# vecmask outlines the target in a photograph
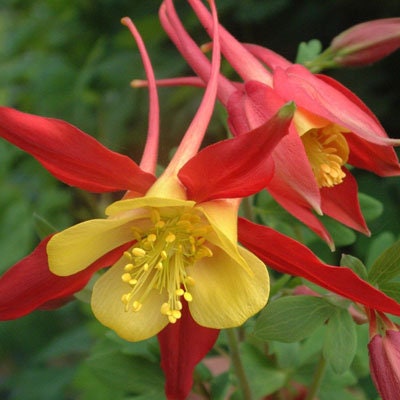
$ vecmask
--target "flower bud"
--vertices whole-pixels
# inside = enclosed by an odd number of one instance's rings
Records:
[[[333,39],[329,48],[333,55],[334,62],[339,65],[344,66],[358,66],[372,63],[381,59],[398,49],[400,46],[400,18],[389,18],[385,19],[380,19],[358,24],[344,31]]]
[[[400,332],[396,330],[387,330],[384,336],[377,334],[371,340],[368,345],[369,351],[371,375],[376,387],[380,394],[383,400],[392,400],[398,398],[400,383]]]

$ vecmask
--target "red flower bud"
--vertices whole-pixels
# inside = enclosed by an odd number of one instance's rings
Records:
[[[334,55],[334,61],[340,65],[352,66],[363,65],[378,61],[396,50],[400,47],[400,18],[388,18],[370,21],[356,25],[346,30],[334,38],[331,43],[330,49]]]
[[[400,332],[395,330],[387,330],[385,336],[377,335],[373,337],[368,345],[369,351],[371,375],[376,387],[378,390],[383,400],[392,400],[398,398],[400,383]]]

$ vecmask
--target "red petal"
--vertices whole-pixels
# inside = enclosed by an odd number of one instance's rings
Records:
[[[351,228],[369,235],[370,233],[361,211],[358,199],[358,188],[356,180],[350,173],[350,172],[344,169],[346,173],[346,177],[342,183],[331,188],[321,188],[321,201],[322,211],[329,216],[346,225]]]
[[[116,153],[106,148],[92,137],[86,134],[77,128],[61,120],[46,118],[20,112],[10,108],[0,107],[0,136],[33,156],[58,179],[68,184],[88,191],[101,192],[123,190],[130,190],[144,194],[154,181],[156,177],[141,170],[136,163],[126,156]]]
[[[215,144],[207,147],[187,162],[181,169],[178,176],[187,189],[188,198],[200,202],[215,199],[244,197],[255,193],[263,189],[271,178],[273,171],[273,164],[270,155],[275,146],[283,136],[287,134],[294,110],[293,105],[288,105],[283,108],[270,120],[255,130]]]
[[[158,334],[158,338],[161,352],[161,366],[164,372],[166,378],[165,391],[168,400],[182,400],[186,399],[193,385],[193,372],[195,367],[205,356],[213,346],[218,337],[219,331],[220,330],[202,327],[193,320],[187,307],[182,310],[182,317],[174,324],[170,324]]]
[[[347,96],[348,91],[338,90],[339,84],[332,84],[332,80],[325,79],[321,79],[314,75],[304,67],[300,65],[294,65],[284,70],[277,68],[274,72],[274,87],[277,91],[279,95],[287,101],[294,101],[299,107],[304,109],[346,128],[364,140],[378,144],[391,146],[400,142],[393,139],[389,139],[386,134],[381,125],[377,122],[376,118],[371,116],[371,112],[366,110],[366,105],[360,106],[361,100],[354,101],[356,95]]]
[[[382,176],[394,176],[400,174],[400,166],[395,150],[390,146],[382,146],[372,143],[367,142],[358,136],[353,134],[348,134],[346,137],[350,147],[349,163],[356,167],[368,170]],[[325,82],[343,94],[373,119],[380,128],[380,130],[376,133],[385,132],[379,121],[367,106],[352,92],[344,86],[332,78],[324,75],[317,75],[319,79]],[[374,157],[369,156],[374,153]]]
[[[80,290],[85,286],[95,271],[103,267],[111,265],[120,258],[127,245],[115,249],[98,260],[88,268],[77,274],[66,277],[60,277],[51,273],[48,266],[46,247],[50,237],[46,237],[37,247],[32,253],[16,264],[12,267],[0,277],[0,320],[5,320],[18,318],[27,314],[38,308],[48,309],[58,307],[68,300],[71,295]]]
[[[382,146],[372,143],[367,142],[355,135],[351,134],[346,134],[346,139],[350,147],[349,164],[372,172],[380,176],[396,176],[400,175],[400,165],[396,153],[392,147],[388,146]]]
[[[228,117],[228,123],[234,135],[245,133],[262,125],[272,118],[286,102],[277,94],[275,90],[264,84],[256,81],[247,81],[242,89],[233,93],[230,97],[227,105]]]
[[[272,179],[267,188],[273,198],[285,209],[297,219],[303,223],[325,241],[334,250],[334,243],[328,231],[312,210],[310,205],[295,191],[293,189],[287,181],[278,179]]]
[[[320,261],[306,246],[267,227],[255,224],[240,217],[238,226],[239,232],[239,241],[272,268],[280,272],[302,277],[316,284],[342,296],[364,305],[369,308],[400,316],[400,304],[395,301],[360,278],[349,268],[328,265]]]
[[[318,187],[303,145],[299,136],[294,127],[291,127],[288,135],[282,138],[275,148],[272,155],[275,165],[275,172],[271,182],[268,184],[268,188],[273,196],[284,197],[286,203],[290,203],[290,198],[293,197],[293,201],[298,204],[299,198],[306,200],[309,205],[320,212],[320,195]],[[245,84],[245,92],[238,92],[231,96],[228,106],[229,120],[235,134],[240,134],[264,124],[283,105],[283,100],[278,96],[274,90],[263,84],[255,81],[250,81]],[[284,192],[280,193],[280,188],[284,189]]]

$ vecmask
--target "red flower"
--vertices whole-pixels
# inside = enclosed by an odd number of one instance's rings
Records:
[[[276,171],[266,187],[276,201],[328,242],[333,247],[332,239],[313,211],[325,214],[354,229],[369,234],[358,203],[356,181],[345,167],[347,163],[373,172],[381,176],[400,175],[400,166],[392,146],[399,145],[400,141],[389,139],[374,115],[357,96],[331,78],[321,75],[314,75],[301,65],[295,65],[269,50],[259,46],[241,44],[220,25],[221,51],[243,80],[243,84],[232,82],[220,75],[217,95],[228,111],[230,128],[234,135],[240,135],[264,123],[287,101],[294,101],[297,109],[287,136],[277,145],[272,155]],[[209,75],[209,62],[189,36],[180,22],[171,0],[166,0],[161,9],[160,16],[163,26],[179,50],[201,79],[207,83]],[[210,15],[200,0],[188,0],[208,33],[212,32]],[[200,84],[196,81],[182,79],[181,83]],[[176,80],[165,83],[170,84],[180,82]]]

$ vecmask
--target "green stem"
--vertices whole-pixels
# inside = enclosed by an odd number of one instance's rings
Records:
[[[238,380],[239,387],[242,393],[244,400],[252,400],[252,394],[250,386],[247,377],[245,373],[244,367],[240,356],[238,339],[237,334],[235,329],[227,329],[226,332],[228,337],[228,341],[231,352],[231,358],[235,373]]]
[[[305,400],[314,400],[319,391],[322,381],[326,368],[327,364],[325,359],[322,354],[319,361],[320,362],[318,362],[312,383],[310,386],[306,397]]]
[[[249,220],[255,222],[255,216],[253,210],[253,198],[252,196],[250,197],[245,197],[242,201],[242,209],[244,217]]]

